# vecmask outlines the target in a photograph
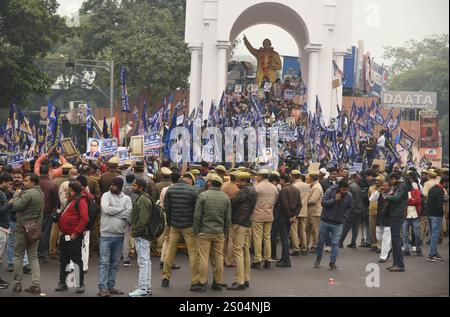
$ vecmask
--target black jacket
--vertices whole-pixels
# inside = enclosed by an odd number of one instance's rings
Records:
[[[330,180],[326,179],[320,179],[319,182],[322,188],[324,193],[330,188],[334,185],[333,184]]]
[[[276,209],[279,211],[279,216],[283,219],[288,219],[294,217],[298,212],[301,208],[301,204],[300,193],[298,189],[291,184],[289,184],[281,189],[279,193],[276,205]]]
[[[193,227],[193,219],[196,202],[198,197],[198,193],[196,188],[182,181],[178,183],[174,184],[168,188],[164,200],[164,206],[167,216],[167,223],[175,228],[182,229]]]
[[[377,209],[376,226],[385,227],[390,227],[390,216],[388,211],[389,209],[388,203],[383,195],[380,195],[378,201]]]
[[[251,217],[255,207],[258,194],[252,186],[248,186],[239,190],[235,197],[231,199],[232,208],[232,212],[231,217],[232,224],[236,224],[244,227],[251,228]]]
[[[438,184],[438,185],[433,186],[430,190],[428,194],[428,214],[426,215],[433,217],[443,217],[444,213],[444,207],[445,193],[443,188],[442,185]]]
[[[322,203],[323,209],[322,213],[321,220],[333,224],[343,224],[346,213],[352,208],[353,197],[349,191],[338,203],[336,200],[336,195],[339,189],[340,188],[336,185],[327,190],[322,199]]]
[[[0,227],[6,229],[10,228],[9,227],[10,217],[9,219],[10,211],[10,206],[8,205],[8,201],[6,195],[0,189]]]

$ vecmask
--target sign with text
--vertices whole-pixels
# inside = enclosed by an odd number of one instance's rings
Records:
[[[22,153],[17,153],[7,157],[7,162],[13,169],[20,168],[21,168],[23,163],[24,163],[24,154]]]
[[[144,152],[145,156],[159,156],[160,154],[160,149],[162,145],[161,140],[161,138],[157,132],[153,132],[144,135]]]
[[[118,145],[118,140],[115,138],[111,138],[109,139],[105,139],[103,140],[100,152],[102,156],[111,155],[115,155],[116,151],[117,153]]]
[[[437,105],[437,92],[418,92],[396,91],[383,91],[382,96],[382,106],[385,108],[393,108],[412,109],[435,110]]]

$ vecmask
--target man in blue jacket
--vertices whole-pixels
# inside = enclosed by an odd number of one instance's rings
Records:
[[[317,257],[314,263],[314,268],[319,268],[323,253],[324,245],[331,236],[331,245],[332,247],[329,266],[330,270],[337,270],[336,262],[340,237],[342,232],[342,226],[347,209],[351,209],[353,200],[352,195],[349,191],[349,184],[344,178],[336,185],[327,190],[322,200],[323,209],[321,218],[319,234],[319,241],[317,247]]]

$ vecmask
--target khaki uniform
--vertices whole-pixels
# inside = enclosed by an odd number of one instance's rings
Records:
[[[241,285],[250,281],[250,275],[251,259],[249,250],[250,246],[251,229],[236,224],[232,224],[230,232],[233,240],[233,248],[234,262],[236,263],[236,267],[235,282]]]
[[[427,200],[428,198],[428,194],[430,189],[439,183],[437,179],[432,179],[424,183],[423,190],[423,195],[424,195]],[[425,240],[428,229],[428,216],[422,216],[421,219],[421,234],[423,242]]]
[[[277,199],[278,192],[276,187],[267,180],[264,180],[256,185],[255,189],[258,194],[255,209],[252,216],[252,234],[254,249],[254,257],[253,262],[258,263],[262,261],[271,261],[271,234],[270,236],[273,220],[273,212]],[[262,251],[262,241],[264,241],[264,254]]]
[[[306,230],[307,238],[307,247],[310,248],[312,244],[312,246],[316,247],[318,242],[318,238],[320,226],[320,221],[322,210],[322,206],[323,190],[319,182],[317,181],[311,184],[311,194],[308,200],[308,221]]]
[[[199,233],[196,237],[197,246],[198,250],[198,279],[200,283],[205,284],[207,279],[208,264],[210,258],[213,271],[214,280],[216,284],[223,284],[223,254],[224,234],[215,234]]]
[[[369,230],[372,243],[372,247],[377,247],[381,250],[381,245],[380,245],[374,241],[378,241],[376,237],[376,221],[377,217],[378,201],[370,201],[369,204]],[[368,193],[368,198],[370,198],[372,194],[378,190],[378,186],[374,185],[369,188]]]
[[[230,230],[229,234],[225,237],[224,248],[224,261],[226,265],[235,265],[235,262],[233,256],[233,243],[232,230]],[[239,190],[235,182],[227,181],[222,186],[222,191],[231,199],[236,195]]]
[[[305,183],[300,180],[296,180],[293,184],[300,192],[302,207],[295,223],[292,224],[290,234],[291,239],[293,248],[293,251],[307,251],[307,242],[306,229],[308,221],[308,201],[311,194],[311,188]]]

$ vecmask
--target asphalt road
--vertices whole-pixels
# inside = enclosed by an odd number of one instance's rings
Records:
[[[378,254],[365,248],[351,249],[340,249],[337,264],[340,271],[328,271],[329,252],[323,257],[321,269],[313,269],[315,254],[307,256],[291,257],[292,268],[276,268],[274,264],[272,269],[252,270],[250,288],[244,291],[230,291],[216,292],[209,289],[206,293],[201,294],[189,292],[190,276],[188,258],[180,251],[175,261],[182,268],[175,270],[169,288],[161,288],[161,271],[159,267],[159,258],[152,257],[152,283],[153,297],[280,297],[300,297],[304,296],[321,297],[409,297],[413,296],[428,297],[449,297],[449,257],[448,238],[437,248],[445,261],[432,263],[426,261],[426,255],[422,258],[413,255],[405,258],[406,272],[402,273],[390,273],[384,268],[392,265],[392,261],[382,264],[378,264]],[[51,297],[90,297],[97,296],[98,272],[98,256],[94,255],[90,260],[88,274],[85,274],[86,294],[76,294],[74,289],[61,293],[54,292],[58,279],[59,263],[55,261],[41,265],[41,282],[42,296]],[[127,293],[135,289],[138,279],[138,268],[135,260],[130,268],[120,267],[118,274],[116,287]],[[366,267],[370,262],[380,269],[380,287],[366,287],[366,280],[367,274]],[[0,290],[0,297],[11,296],[15,297],[38,296],[25,293],[14,294],[11,285],[8,289]],[[234,279],[234,268],[224,268],[225,283],[232,283]],[[7,272],[4,258],[0,276],[5,280],[12,283],[12,273]],[[23,289],[31,285],[31,275],[25,275]],[[424,247],[424,254],[428,255],[428,246]],[[212,281],[211,268],[208,279]],[[330,279],[334,279],[335,283],[330,283]]]

